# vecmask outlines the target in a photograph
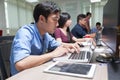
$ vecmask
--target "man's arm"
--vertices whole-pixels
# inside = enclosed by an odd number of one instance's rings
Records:
[[[96,35],[96,33],[90,33],[92,34],[87,34],[84,36],[91,36],[89,37],[94,38]]]
[[[52,58],[61,56],[68,52],[67,48],[66,48],[61,45],[62,46],[60,46],[53,51],[52,52],[41,55],[31,55],[17,62],[16,62],[15,66],[18,71],[20,71],[30,68],[41,65],[42,64],[52,59]]]

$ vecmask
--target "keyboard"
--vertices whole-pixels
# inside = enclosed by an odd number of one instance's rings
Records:
[[[92,58],[92,52],[88,50],[81,50],[80,53],[69,53],[66,55],[59,57],[53,59],[53,61],[61,61],[74,62],[90,62]]]
[[[91,53],[88,51],[80,51],[80,53],[72,53],[68,59],[78,59],[79,61],[79,59],[83,60],[86,59],[90,60],[91,56],[90,58]]]

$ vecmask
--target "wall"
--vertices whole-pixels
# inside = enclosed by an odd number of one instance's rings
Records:
[[[51,0],[54,1],[60,5],[60,7],[62,10],[63,11],[70,13],[72,19],[72,23],[71,28],[73,28],[76,23],[77,19],[76,19],[78,14],[86,14],[86,12],[91,12],[92,14],[92,16],[90,20],[90,24],[91,28],[94,27],[95,27],[96,22],[101,22],[102,25],[103,21],[103,8],[107,1],[108,0],[100,0],[103,2],[94,3],[90,3],[90,0]]]
[[[33,22],[32,11],[33,13],[33,5],[27,3],[21,0],[6,0],[5,3],[6,17],[7,15],[6,20],[7,27],[6,25],[7,30],[7,34],[10,35],[14,35],[18,29],[22,26],[26,24],[28,24],[32,22]]]
[[[1,16],[0,23],[0,29],[3,29],[4,31],[4,35],[14,35],[19,28],[24,25],[27,24],[31,23],[33,20],[32,16],[33,10],[33,8],[36,3],[34,4],[28,3],[23,0],[5,0],[5,6],[4,4],[4,0],[0,0],[0,18]],[[62,11],[70,13],[72,19],[72,23],[71,28],[72,29],[76,23],[76,21],[77,15],[82,13],[86,14],[86,12],[90,11],[92,13],[91,24],[90,23],[91,27],[91,28],[95,26],[95,23],[99,21],[100,22],[102,23],[103,21],[103,8],[107,0],[102,0],[102,2],[100,3],[90,3],[90,0],[51,0],[54,1],[59,5],[62,10]],[[45,0],[39,0],[40,2]]]
[[[5,15],[4,3],[4,0],[0,0],[0,30],[3,30],[3,35],[7,34],[6,33],[6,29],[5,31],[6,28],[6,24]]]

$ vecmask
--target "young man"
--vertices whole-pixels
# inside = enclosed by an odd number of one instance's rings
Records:
[[[86,24],[86,16],[83,14],[79,14],[77,17],[77,23],[74,27],[71,32],[72,32],[73,35],[77,38],[83,38],[85,36],[90,36],[91,38],[96,36],[95,35],[94,33],[92,34],[87,34],[87,30],[85,26]]]
[[[35,23],[33,24],[26,25],[20,28],[16,34],[16,35],[13,41],[11,53],[10,59],[11,67],[11,74],[13,75],[19,72],[20,71],[37,66],[38,66],[52,59],[52,58],[61,56],[70,51],[72,52],[75,51],[79,52],[79,46],[76,44],[67,44],[61,45],[61,43],[57,42],[54,38],[49,35],[48,33],[54,33],[56,26],[58,26],[59,15],[60,13],[60,9],[55,3],[50,1],[46,1],[46,2],[39,3],[39,4],[35,6],[33,13],[33,18],[34,16]],[[53,50],[53,51],[46,53],[49,50]]]

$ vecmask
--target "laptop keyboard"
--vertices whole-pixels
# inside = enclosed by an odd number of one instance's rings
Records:
[[[87,58],[89,61],[91,53],[88,51],[80,51],[80,53],[72,53],[69,58],[70,59],[78,59],[79,61],[79,59],[83,60]]]

